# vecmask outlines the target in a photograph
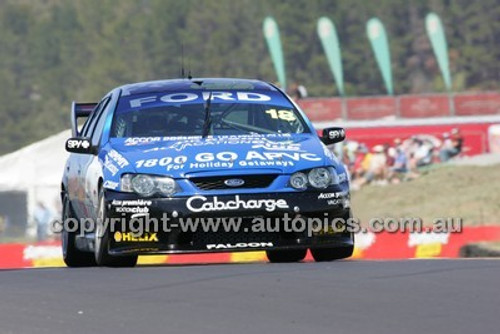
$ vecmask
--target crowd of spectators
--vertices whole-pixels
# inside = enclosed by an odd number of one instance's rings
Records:
[[[463,149],[463,138],[459,129],[455,128],[449,133],[443,133],[440,139],[429,135],[413,136],[404,140],[397,138],[391,143],[386,143],[382,145],[376,145],[369,149],[363,144],[357,143],[348,143],[342,147],[342,159],[344,164],[348,167],[351,177],[353,189],[358,189],[364,185],[369,184],[385,185],[391,183],[397,183],[414,179],[420,176],[421,172],[424,168],[436,163],[446,162],[455,157],[460,155]]]

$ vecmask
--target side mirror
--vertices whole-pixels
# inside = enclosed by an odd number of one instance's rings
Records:
[[[66,143],[65,147],[66,151],[73,153],[86,154],[93,154],[93,150],[90,139],[88,138],[81,138],[75,137],[73,138],[69,138],[66,142]]]
[[[329,145],[337,143],[344,141],[346,137],[345,130],[344,128],[338,127],[330,127],[332,128],[327,128],[323,129],[323,134],[322,132],[321,140],[325,145]]]

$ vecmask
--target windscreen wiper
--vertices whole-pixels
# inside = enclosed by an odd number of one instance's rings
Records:
[[[211,107],[212,93],[211,91],[206,102],[205,107],[205,118],[203,127],[202,138],[206,138],[208,135],[210,130],[211,124]]]

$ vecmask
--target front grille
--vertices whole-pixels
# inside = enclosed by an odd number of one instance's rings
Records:
[[[253,218],[248,219],[242,219],[240,227],[237,231],[233,230],[221,231],[213,232],[215,231],[204,231],[198,230],[190,235],[188,239],[190,239],[194,248],[200,249],[204,249],[207,244],[225,244],[250,243],[271,242],[276,245],[285,242],[293,241],[300,237],[305,237],[305,234],[288,232],[284,232],[282,225],[280,229],[283,232],[271,232],[267,231],[263,232],[252,232],[252,224]],[[235,219],[233,218],[225,218],[228,219]]]
[[[263,174],[259,175],[246,175],[230,176],[202,177],[196,177],[189,179],[196,187],[202,190],[234,189],[251,188],[265,188],[269,187],[272,182],[276,179],[277,175],[275,174]],[[227,186],[224,182],[230,179],[240,179],[244,181],[243,185],[235,187]]]

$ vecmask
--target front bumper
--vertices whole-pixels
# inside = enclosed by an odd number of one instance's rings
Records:
[[[108,217],[114,219],[111,224],[110,253],[115,255],[128,254],[162,254],[219,252],[322,247],[353,247],[353,236],[342,228],[342,222],[337,219],[332,225],[332,220],[339,218],[346,220],[350,217],[350,194],[337,189],[329,189],[322,192],[269,193],[209,196],[205,195],[195,195],[188,197],[166,198],[139,198],[134,194],[109,191],[105,193]]]

